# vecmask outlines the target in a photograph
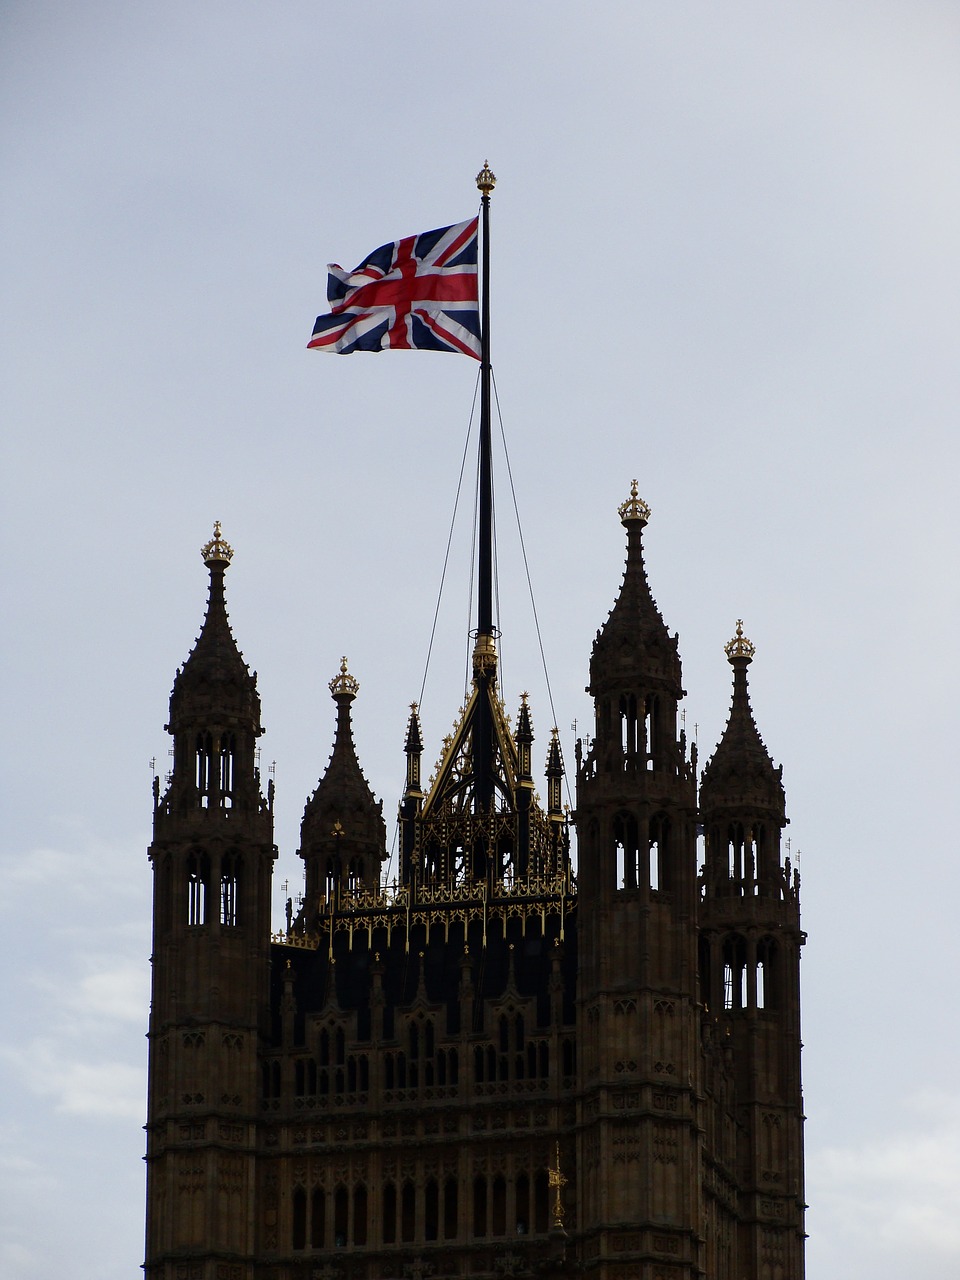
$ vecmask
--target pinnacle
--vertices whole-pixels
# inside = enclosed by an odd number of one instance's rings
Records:
[[[303,828],[316,827],[318,834],[327,835],[334,822],[339,822],[350,837],[378,838],[384,829],[380,808],[358,762],[352,729],[351,705],[360,685],[350,674],[344,657],[339,674],[330,683],[331,693],[337,704],[337,726],[332,752],[325,771],[304,810]]]
[[[259,733],[259,698],[256,691],[256,676],[251,674],[233,636],[225,601],[224,576],[233,554],[232,548],[222,539],[218,521],[212,539],[201,551],[210,574],[208,602],[202,627],[192,650],[176,677],[171,697],[171,722],[186,717],[207,721],[212,716],[217,719],[252,719],[255,729]]]
[[[774,809],[782,815],[784,807],[784,794],[779,770],[775,766],[757,727],[750,702],[747,671],[756,649],[743,634],[742,623],[738,621],[736,635],[724,649],[734,670],[733,696],[727,724],[716,750],[704,769],[701,784],[701,807],[705,809],[750,804]]]
[[[627,556],[620,592],[606,622],[596,636],[591,661],[591,685],[609,678],[634,681],[639,676],[650,676],[665,682],[680,694],[680,667],[675,636],[671,637],[650,590],[643,558],[642,533],[650,515],[649,507],[639,498],[634,481],[630,497],[618,510],[627,533]]]

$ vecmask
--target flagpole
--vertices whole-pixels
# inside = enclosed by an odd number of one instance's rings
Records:
[[[493,621],[493,506],[491,408],[490,312],[489,295],[490,264],[489,247],[489,218],[490,198],[496,179],[486,162],[476,179],[481,195],[482,249],[481,266],[481,404],[480,409],[477,637],[474,655],[474,675],[480,695],[475,729],[473,766],[476,808],[480,813],[488,811],[493,795],[493,720],[490,693],[496,678],[496,656]]]
[[[490,319],[489,288],[490,266],[489,243],[489,220],[490,198],[496,179],[486,163],[477,178],[477,185],[481,193],[482,243],[481,275],[482,285],[481,308],[481,395],[480,418],[478,612],[478,633],[487,636],[493,635],[492,572],[493,551],[492,516],[493,489],[492,485]]]

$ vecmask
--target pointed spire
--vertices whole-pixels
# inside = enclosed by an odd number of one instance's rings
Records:
[[[518,764],[517,774],[520,781],[532,781],[532,771],[531,748],[534,738],[528,702],[529,695],[525,692],[521,694],[521,703],[517,718],[517,725],[514,735],[514,740],[517,748]]]
[[[255,733],[260,734],[260,706],[255,674],[251,674],[233,636],[225,601],[224,576],[233,556],[233,549],[222,536],[220,521],[215,521],[213,537],[200,550],[210,574],[208,604],[201,631],[189,656],[175,678],[170,704],[170,729],[174,732],[187,723],[208,724],[212,722],[227,723],[234,721],[252,723]]]
[[[742,621],[738,619],[736,633],[724,649],[734,672],[732,703],[726,727],[716,750],[703,771],[700,794],[702,811],[729,808],[772,810],[782,820],[785,806],[780,768],[775,767],[755,722],[749,696],[747,670],[755,654],[755,647],[744,634]]]
[[[365,878],[375,880],[379,875],[379,863],[385,854],[385,830],[381,804],[377,802],[359,764],[353,737],[351,707],[360,687],[358,681],[350,673],[344,656],[338,673],[329,683],[330,693],[337,705],[337,727],[332,753],[325,771],[305,808],[302,826],[302,853],[306,853],[307,843],[339,850],[340,843],[355,854],[366,855]]]
[[[514,737],[517,744],[525,743],[531,745],[534,739],[529,708],[529,695],[526,691],[520,694],[521,702],[517,718],[517,726]]]
[[[414,701],[411,705],[404,750],[407,758],[407,770],[405,796],[412,798],[422,799],[421,780],[421,769],[423,746],[422,731],[418,711],[418,704]]]
[[[559,732],[557,727],[553,727],[551,734],[551,740],[547,760],[546,769],[549,817],[558,817],[562,811],[561,783],[564,773],[564,768],[559,738]]]
[[[408,755],[421,753],[423,749],[422,731],[420,722],[418,704],[415,702],[410,704],[410,714],[405,745],[405,751]]]
[[[679,698],[681,679],[676,637],[671,637],[651,593],[643,560],[642,531],[649,521],[651,513],[649,506],[638,496],[637,481],[633,480],[629,498],[617,509],[627,534],[627,552],[624,574],[619,594],[605,624],[597,634],[591,659],[591,691],[597,693],[596,683],[611,680],[617,683],[635,682],[638,674],[665,683]]]

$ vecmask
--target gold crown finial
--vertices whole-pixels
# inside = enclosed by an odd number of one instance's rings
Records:
[[[232,548],[221,535],[221,521],[215,520],[213,538],[200,549],[204,562],[208,565],[216,563],[228,565],[232,559],[234,553]]]
[[[725,652],[729,661],[739,658],[745,658],[749,663],[755,654],[755,647],[748,638],[744,636],[742,620],[737,619],[736,634],[725,646]]]
[[[496,181],[496,176],[489,167],[488,163],[486,159],[483,168],[477,176],[476,181],[478,188],[485,197],[489,195],[495,187]]]
[[[344,655],[341,661],[339,674],[330,681],[329,686],[331,693],[335,698],[339,695],[348,695],[354,698],[359,690],[359,682],[348,672],[347,659]]]
[[[621,520],[625,525],[634,521],[639,521],[644,525],[649,522],[651,510],[648,504],[639,498],[637,480],[633,479],[631,486],[630,497],[618,507],[618,513]]]

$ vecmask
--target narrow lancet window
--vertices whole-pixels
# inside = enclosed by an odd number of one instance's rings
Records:
[[[209,864],[206,856],[192,855],[187,862],[187,921],[189,925],[198,926],[207,923],[207,895],[209,875]]]
[[[227,808],[232,807],[233,801],[236,743],[235,734],[226,734],[221,738],[219,756],[219,784],[220,802],[222,806]]]
[[[235,855],[226,855],[222,864],[220,887],[220,924],[229,927],[236,926],[238,922],[239,880],[239,858]]]

